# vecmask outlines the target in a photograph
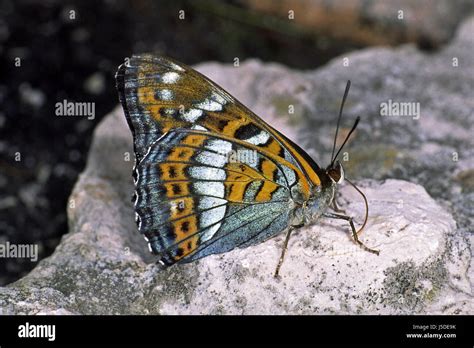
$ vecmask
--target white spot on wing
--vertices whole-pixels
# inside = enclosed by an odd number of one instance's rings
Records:
[[[296,181],[296,177],[294,171],[291,169],[285,166],[282,166],[283,171],[288,181],[289,185],[291,185]]]
[[[200,228],[204,228],[218,222],[224,218],[226,209],[224,205],[221,207],[216,208],[207,211],[201,212],[200,217]]]
[[[184,69],[178,65],[172,62],[169,62],[170,65],[174,70],[179,71],[184,71]]]
[[[191,129],[203,131],[208,131],[208,129],[199,125],[193,125],[191,128]]]
[[[217,93],[213,91],[211,95],[211,99],[212,99],[219,103],[220,104],[225,105],[227,103],[226,99],[222,97],[222,96]]]
[[[200,198],[199,203],[199,210],[205,210],[214,207],[222,205],[225,205],[227,202],[227,200],[213,197],[206,197],[208,196]]]
[[[226,176],[224,170],[217,168],[208,167],[202,166],[195,166],[190,168],[190,173],[191,177],[195,179],[208,180],[225,180]]]
[[[140,230],[141,229],[141,225],[142,223],[141,218],[138,213],[135,212],[135,221],[136,221],[138,225],[138,229]]]
[[[171,90],[167,89],[162,89],[164,90],[158,91],[158,95],[161,100],[163,100],[167,101],[172,100],[173,96],[173,94]]]
[[[138,170],[135,167],[134,170],[136,173],[136,179],[135,177],[134,181],[135,187],[138,183],[140,178],[140,174]]]
[[[217,182],[204,182],[200,181],[202,182],[197,182],[193,184],[193,187],[197,194],[200,194],[206,196],[216,196],[214,197],[224,198],[225,188],[223,183]]]
[[[201,212],[200,217],[200,229],[205,228],[209,226],[206,230],[204,230],[201,236],[201,241],[205,242],[213,237],[213,235],[217,232],[221,225],[221,222],[225,216],[226,208],[225,204],[213,209]],[[201,207],[201,202],[199,206]]]
[[[171,71],[172,72],[167,72],[164,74],[163,75],[161,79],[163,83],[170,84],[176,83],[178,80],[180,76],[178,73]]]
[[[202,235],[201,236],[201,242],[204,242],[212,238],[217,231],[218,231],[221,226],[221,224],[220,222],[216,224],[203,231]],[[224,212],[225,214],[225,211]]]
[[[190,109],[184,113],[182,115],[184,119],[185,120],[189,122],[194,122],[198,119],[203,115],[203,110],[195,109]]]
[[[270,137],[270,135],[266,132],[262,131],[255,135],[250,138],[246,139],[245,140],[245,141],[255,145],[265,144],[268,140]]]
[[[196,158],[197,161],[203,164],[207,165],[211,165],[217,167],[224,167],[228,160],[226,156],[212,152],[206,151],[202,151]]]
[[[206,148],[218,153],[226,155],[232,150],[232,145],[230,142],[219,139],[212,139],[207,142]]]
[[[205,100],[199,103],[195,104],[196,107],[203,110],[210,111],[221,111],[222,109],[222,105],[219,103],[215,101],[208,98],[205,99]]]

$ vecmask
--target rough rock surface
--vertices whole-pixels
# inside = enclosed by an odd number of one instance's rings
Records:
[[[273,14],[287,20],[293,15],[291,21],[313,33],[326,34],[333,38],[340,39],[372,45],[395,44],[407,42],[417,42],[422,46],[429,48],[437,46],[448,41],[453,35],[458,24],[474,10],[473,2],[466,0],[439,0],[435,2],[428,0],[421,0],[417,1],[403,0],[381,1],[371,0],[331,1],[320,0],[302,1],[283,0],[279,1],[263,0],[246,0],[247,5],[252,8],[268,14]]]
[[[317,225],[302,229],[293,235],[280,279],[274,279],[272,275],[280,253],[283,235],[260,245],[206,258],[198,262],[159,271],[135,227],[130,199],[133,188],[130,174],[133,159],[130,134],[119,107],[97,127],[88,163],[71,196],[68,207],[70,230],[51,257],[43,260],[30,274],[9,286],[0,288],[0,313],[73,314],[129,313],[309,314],[318,313],[422,313],[473,314],[473,267],[471,262],[473,182],[474,173],[472,129],[474,70],[473,47],[474,18],[463,24],[454,42],[439,52],[430,55],[422,54],[410,45],[395,49],[370,49],[348,54],[349,66],[343,66],[342,56],[321,69],[307,73],[294,72],[277,65],[248,61],[237,68],[205,63],[199,69],[285,133],[297,140],[323,165],[328,161],[337,111],[346,79],[352,79],[353,85],[346,107],[345,127],[357,114],[363,117],[360,128],[343,157],[348,177],[357,180],[369,199],[371,220],[361,239],[368,245],[382,251],[379,257],[360,250],[350,240],[347,225],[339,221],[322,220]],[[381,117],[380,104],[388,100],[420,102],[421,117]],[[349,187],[343,187],[339,204],[360,223],[363,215],[363,206],[359,196]],[[458,57],[459,67],[452,67],[452,57]]]

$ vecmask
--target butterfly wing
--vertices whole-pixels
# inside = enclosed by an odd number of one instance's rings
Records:
[[[120,100],[123,106],[127,120],[134,137],[134,144],[137,161],[141,160],[151,144],[163,134],[172,129],[181,128],[203,127],[208,131],[226,135],[235,139],[242,140],[275,154],[299,167],[298,175],[303,185],[320,185],[319,168],[301,149],[266,123],[223,89],[193,69],[172,59],[145,54],[146,55],[135,55],[119,67],[116,77]]]
[[[290,198],[289,186],[296,177],[294,171],[291,178],[286,176],[293,171],[290,163],[279,163],[277,157],[262,151],[256,151],[247,144],[212,133],[186,129],[176,129],[168,132],[152,145],[147,153],[137,167],[137,193],[136,210],[139,228],[148,240],[152,252],[161,256],[162,261],[168,265],[181,261],[190,261],[214,253],[221,253],[246,244],[252,241],[266,239],[280,232],[288,226]],[[239,161],[233,161],[231,154],[239,154]]]
[[[291,202],[304,202],[309,196],[311,187],[321,184],[318,174],[319,167],[296,145],[268,125],[221,88],[191,68],[167,58],[143,55],[134,57],[120,67],[116,77],[119,94],[130,128],[134,136],[134,147],[137,160],[134,172],[136,191],[135,203],[137,220],[140,232],[146,236],[153,252],[162,256],[162,261],[169,265],[178,261],[190,261],[214,253],[222,252],[262,241],[284,230],[288,225]],[[243,153],[255,153],[255,163],[244,160],[232,161],[228,154]]]

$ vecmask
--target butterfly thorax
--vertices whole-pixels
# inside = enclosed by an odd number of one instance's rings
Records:
[[[327,208],[331,203],[337,188],[337,183],[331,181],[325,172],[317,174],[323,179],[321,185],[318,185],[311,188],[311,193],[308,199],[302,204],[295,204],[291,225],[295,227],[306,225],[310,225],[316,222],[319,218],[322,215],[326,212]]]
[[[305,203],[302,208],[302,214],[303,224],[313,224],[320,216],[324,214],[333,201],[337,188],[338,184],[341,184],[344,180],[344,169],[339,161],[333,161],[325,170],[317,168],[315,169],[321,181],[321,185],[314,186],[311,190],[310,198]]]

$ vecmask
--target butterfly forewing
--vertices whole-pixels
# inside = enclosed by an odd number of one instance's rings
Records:
[[[167,58],[144,55],[133,57],[119,68],[116,80],[121,102],[134,137],[134,145],[137,161],[134,174],[136,182],[135,208],[139,229],[147,238],[153,252],[160,255],[163,262],[169,265],[179,261],[192,261],[210,254],[219,253],[261,242],[279,233],[289,226],[292,201],[303,201],[309,197],[311,187],[320,184],[316,164],[309,162],[303,151],[278,132],[269,126],[224,90],[191,68]]]

